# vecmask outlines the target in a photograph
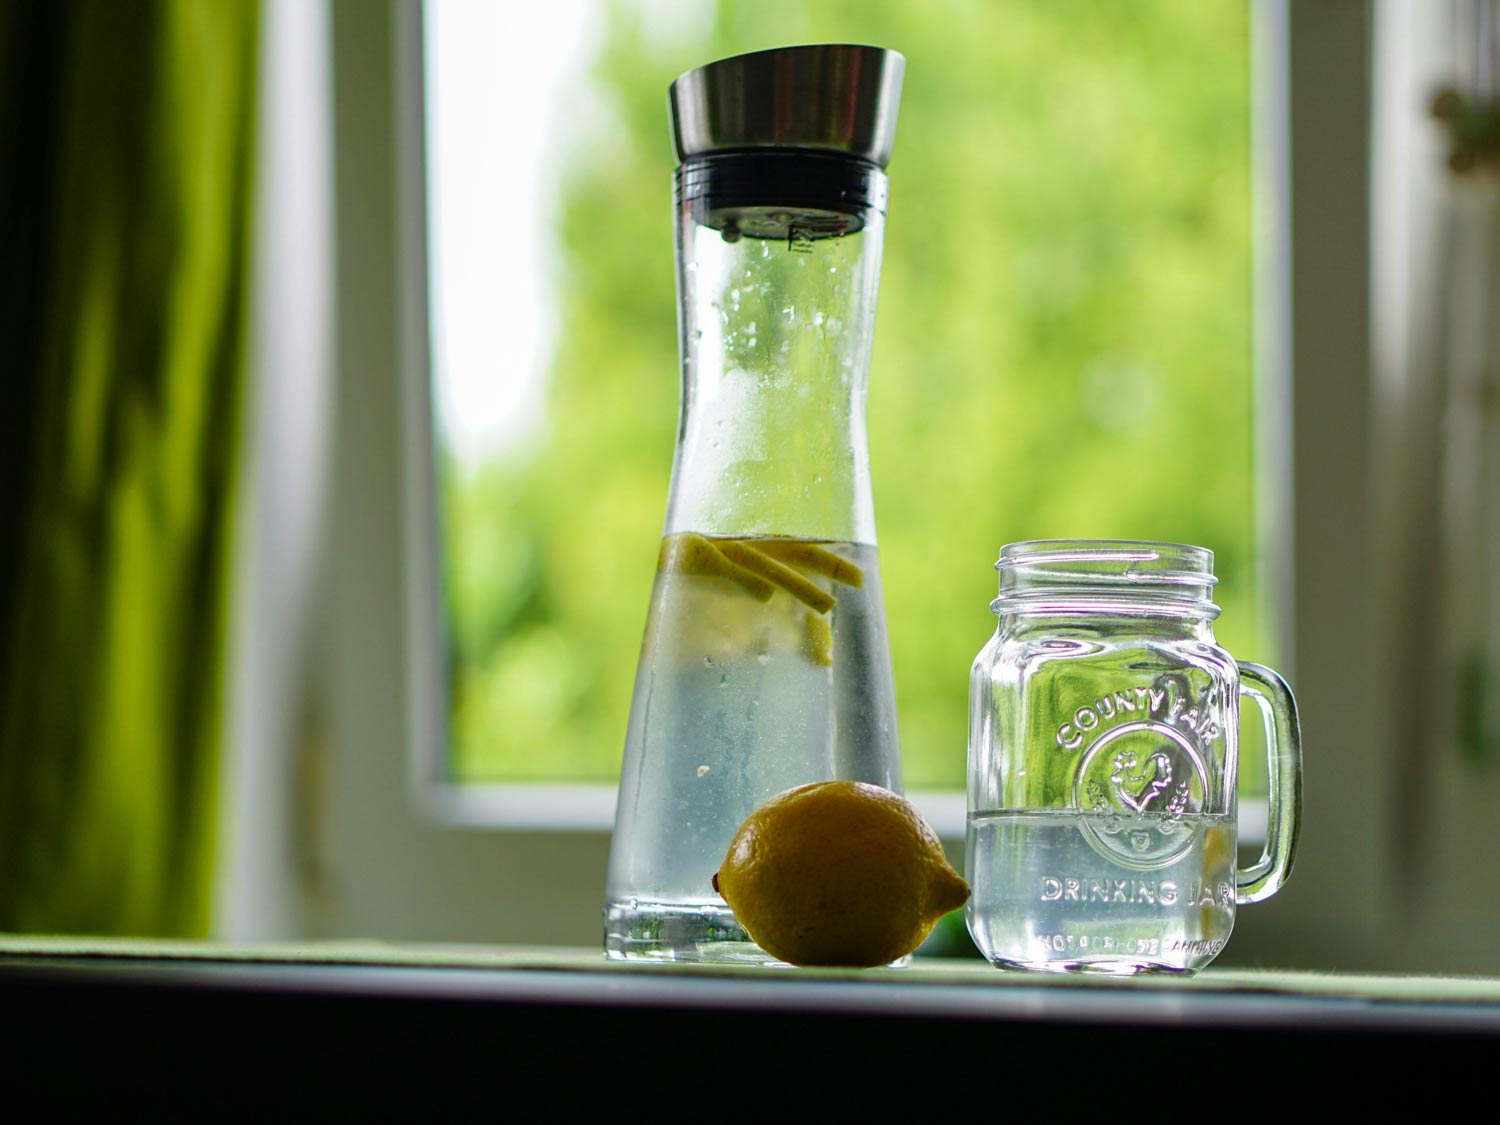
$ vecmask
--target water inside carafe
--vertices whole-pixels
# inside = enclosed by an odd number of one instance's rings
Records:
[[[679,533],[663,539],[637,677],[620,792],[617,833],[632,844],[613,853],[606,907],[606,952],[615,957],[656,957],[675,960],[766,959],[741,930],[711,884],[736,829],[758,805],[786,788],[834,777],[861,780],[900,790],[897,727],[876,549],[869,545],[772,537],[729,539]]]

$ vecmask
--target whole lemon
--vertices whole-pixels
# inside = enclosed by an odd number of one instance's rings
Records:
[[[887,789],[863,782],[831,781],[804,785],[779,794],[758,807],[740,827],[713,882],[754,941],[773,956],[795,965],[867,967],[885,964],[903,957],[919,946],[942,915],[965,904],[970,888],[948,863],[937,836],[910,803]]]

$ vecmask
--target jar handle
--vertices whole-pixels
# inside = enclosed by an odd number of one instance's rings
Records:
[[[1250,698],[1260,709],[1264,720],[1269,761],[1269,792],[1265,847],[1258,862],[1235,873],[1238,904],[1261,902],[1276,893],[1288,877],[1296,849],[1302,810],[1300,727],[1295,701],[1289,687],[1278,673],[1260,664],[1240,662],[1241,696]]]

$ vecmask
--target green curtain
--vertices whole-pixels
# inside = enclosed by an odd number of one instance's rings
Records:
[[[258,12],[255,0],[0,0],[0,272],[0,606],[0,930],[188,936],[206,932],[209,920],[232,523],[243,385]]]

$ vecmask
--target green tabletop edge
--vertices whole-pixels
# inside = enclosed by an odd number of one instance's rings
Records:
[[[1277,969],[1209,969],[1192,978],[1165,977],[1119,978],[1086,975],[1060,976],[1000,971],[981,961],[919,958],[906,967],[862,970],[770,968],[756,965],[623,962],[607,960],[599,950],[549,947],[485,946],[400,943],[372,939],[238,944],[220,942],[60,936],[0,935],[0,964],[37,961],[199,962],[317,966],[371,966],[509,971],[558,971],[592,973],[645,973],[670,976],[755,978],[769,983],[794,980],[873,982],[916,986],[1125,988],[1264,993],[1413,1003],[1500,1004],[1500,978],[1421,975],[1332,973]]]

